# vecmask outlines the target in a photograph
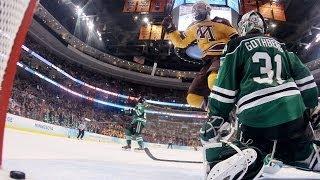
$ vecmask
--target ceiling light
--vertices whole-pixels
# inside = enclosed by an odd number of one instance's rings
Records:
[[[94,28],[94,25],[92,21],[88,21],[87,25],[90,31],[91,30]]]
[[[99,36],[99,40],[102,41],[102,38],[100,37]]]
[[[317,34],[315,42],[319,42],[320,40],[320,33],[318,34]]]
[[[149,21],[150,20],[146,17],[144,17],[143,20],[143,22],[148,23]]]
[[[76,12],[79,17],[81,14],[83,14],[83,10],[78,6],[76,6]]]
[[[101,37],[101,33],[98,31],[96,31],[99,37]]]
[[[271,23],[271,27],[274,28],[278,25],[274,23]]]
[[[311,45],[311,43],[310,43],[306,45],[305,48],[305,49],[309,49]]]
[[[134,20],[138,20],[138,16],[136,16],[135,15]]]
[[[168,41],[168,44],[171,45],[173,43],[170,41]]]

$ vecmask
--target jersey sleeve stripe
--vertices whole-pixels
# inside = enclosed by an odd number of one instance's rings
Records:
[[[223,50],[226,44],[227,43],[217,43],[213,45],[205,51],[203,52],[217,52],[218,51],[219,52]]]
[[[223,88],[217,86],[213,86],[212,90],[226,95],[231,96],[236,96],[237,92],[238,91],[235,91]]]
[[[230,96],[216,91],[212,91],[211,93],[216,94],[222,97],[224,97],[230,99],[232,99],[236,97],[234,96]]]
[[[297,84],[298,87],[301,87],[306,85],[311,84],[315,81],[313,80],[311,80],[302,84]]]
[[[234,103],[235,102],[235,98],[231,99],[229,98],[223,97],[219,95],[211,93],[210,96],[210,98],[212,98],[223,103]]]
[[[276,94],[277,94],[288,91],[295,90],[300,90],[296,87],[291,87],[284,89],[268,93],[269,94],[260,95],[252,98],[240,104],[238,104],[239,107],[244,106],[242,105],[248,104],[259,99],[269,96]]]
[[[214,49],[216,50],[211,49],[211,50],[206,51],[209,52],[222,52],[224,50],[222,49]]]
[[[229,38],[233,38],[234,36],[239,35],[235,32],[231,34],[230,33]]]
[[[278,99],[284,97],[295,95],[301,94],[299,90],[289,90],[291,91],[286,91],[279,93],[264,97],[249,103],[242,106],[237,109],[237,114],[239,114],[245,110],[248,109],[264,104]]]
[[[253,92],[244,96],[239,99],[238,104],[238,105],[244,103],[244,102],[256,97],[259,96],[263,95],[277,91],[278,91],[292,87],[298,88],[297,87],[297,86],[295,82],[289,82],[278,86],[266,88]]]
[[[316,83],[314,81],[313,83],[304,85],[304,86],[299,87],[299,90],[302,91],[303,91],[317,87]]]
[[[297,85],[305,83],[309,81],[314,80],[314,78],[311,74],[310,76],[308,76],[304,78],[297,80],[295,80],[295,81]]]

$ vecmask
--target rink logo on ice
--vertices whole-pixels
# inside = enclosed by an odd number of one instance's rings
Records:
[[[54,131],[54,128],[48,125],[41,124],[35,123],[35,127],[38,128],[46,130],[49,130]]]

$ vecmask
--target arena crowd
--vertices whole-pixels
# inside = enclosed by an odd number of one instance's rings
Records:
[[[86,118],[91,120],[87,125],[86,131],[97,133],[109,136],[124,138],[124,129],[132,119],[128,116],[124,115],[122,111],[118,109],[101,105],[75,96],[54,86],[42,79],[18,67],[11,98],[9,112],[13,114],[66,127],[77,128],[82,121]],[[80,66],[66,61],[48,51],[28,37],[25,45],[74,77],[94,86],[110,91],[135,97],[142,95],[149,99],[170,102],[176,102],[185,103],[183,91],[170,90],[139,85],[119,80],[86,70]],[[161,115],[157,116],[152,115],[148,117],[147,125],[143,133],[144,139],[148,142],[160,143],[167,144],[171,139],[175,145],[199,146],[198,133],[200,127],[200,123],[180,122],[171,121]],[[21,56],[21,62],[36,71],[59,83],[72,90],[85,95],[110,102],[127,105],[132,105],[132,102],[121,98],[101,93],[72,81],[26,52],[23,52]]]

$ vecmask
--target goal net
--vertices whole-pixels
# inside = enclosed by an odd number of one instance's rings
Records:
[[[11,95],[12,86],[16,70],[16,64],[19,58],[21,47],[23,43],[30,24],[32,20],[33,14],[37,0],[0,0],[0,165],[2,164],[2,160],[3,140],[5,123],[6,115],[8,108],[9,99]]]

